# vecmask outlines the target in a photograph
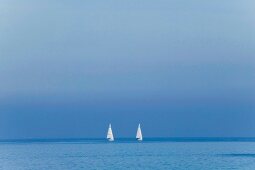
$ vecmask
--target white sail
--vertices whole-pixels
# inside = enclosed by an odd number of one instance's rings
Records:
[[[138,141],[142,141],[143,140],[141,128],[139,123],[137,131],[136,138]]]
[[[111,128],[111,124],[109,124],[108,132],[107,133],[107,137],[108,141],[114,141],[114,138],[113,133]]]

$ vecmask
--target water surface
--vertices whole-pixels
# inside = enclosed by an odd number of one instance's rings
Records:
[[[153,139],[148,139],[143,142],[139,142],[129,139],[120,139],[113,143],[109,143],[102,139],[82,139],[48,140],[44,139],[36,140],[12,140],[0,142],[0,169],[9,170],[39,170],[46,169],[63,170],[100,169],[195,169],[255,169],[255,144],[254,139],[220,139],[216,138],[208,140],[201,138],[190,139],[192,138]]]

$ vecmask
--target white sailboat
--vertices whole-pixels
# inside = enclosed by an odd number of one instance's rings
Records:
[[[114,137],[112,131],[111,124],[109,124],[108,132],[107,133],[107,137],[108,141],[114,141]]]
[[[137,131],[136,138],[138,141],[142,141],[143,140],[141,128],[139,123]]]

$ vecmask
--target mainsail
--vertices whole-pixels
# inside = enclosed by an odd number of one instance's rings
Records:
[[[111,127],[111,124],[109,124],[108,132],[107,133],[107,137],[108,141],[114,141],[114,138]]]
[[[139,123],[137,131],[136,138],[138,141],[142,141],[143,139],[140,125]]]

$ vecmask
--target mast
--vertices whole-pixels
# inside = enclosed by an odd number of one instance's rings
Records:
[[[114,141],[114,138],[111,126],[111,124],[109,124],[108,132],[107,133],[107,137],[108,141]]]
[[[139,123],[137,131],[136,138],[138,141],[142,141],[143,140],[141,128],[140,124]]]

